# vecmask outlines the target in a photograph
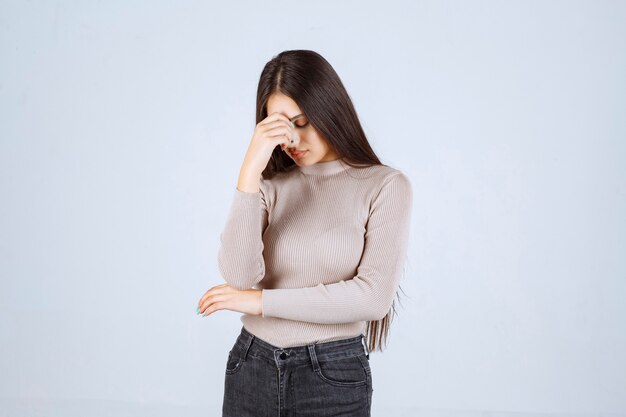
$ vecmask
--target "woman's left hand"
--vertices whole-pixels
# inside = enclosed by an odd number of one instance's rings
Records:
[[[225,309],[253,315],[262,315],[262,290],[253,289],[243,290],[237,290],[227,284],[222,284],[213,287],[206,291],[198,303],[197,313],[206,316],[216,311]]]

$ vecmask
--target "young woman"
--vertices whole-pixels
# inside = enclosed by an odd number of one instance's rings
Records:
[[[334,69],[320,54],[308,50],[291,50],[280,53],[265,65],[258,84],[255,129],[242,165],[225,227],[220,236],[218,259],[219,270],[226,283],[209,289],[198,302],[198,314],[205,316],[222,309],[242,312],[242,327],[226,361],[223,416],[369,416],[373,391],[369,352],[380,349],[382,335],[386,340],[394,302],[407,252],[412,204],[412,185],[405,173],[381,163],[368,142],[350,98]]]

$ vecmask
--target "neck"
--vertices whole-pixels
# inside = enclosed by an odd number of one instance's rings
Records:
[[[319,162],[315,164],[307,166],[298,166],[301,172],[307,175],[328,175],[338,173],[345,170],[350,166],[343,162],[341,158],[329,161]]]

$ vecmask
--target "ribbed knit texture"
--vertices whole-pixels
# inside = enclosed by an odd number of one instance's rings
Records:
[[[263,316],[244,314],[240,318],[246,329],[261,339],[282,348],[314,343],[318,343],[352,337],[365,333],[367,321],[380,320],[389,312],[402,275],[408,244],[412,206],[412,190],[410,181],[403,172],[387,166],[379,165],[363,168],[353,168],[339,159],[308,166],[296,166],[267,180],[261,179],[260,192],[243,192],[236,188],[225,226],[221,234],[218,255],[219,270],[226,283],[237,289],[262,288]]]

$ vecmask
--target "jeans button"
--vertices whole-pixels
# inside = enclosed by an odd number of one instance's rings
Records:
[[[279,357],[281,358],[279,359],[285,359],[287,358],[287,354],[284,352],[282,352]]]

